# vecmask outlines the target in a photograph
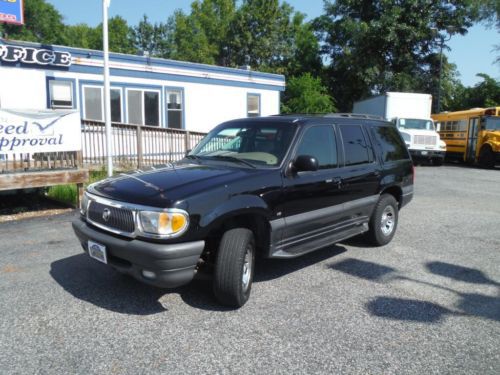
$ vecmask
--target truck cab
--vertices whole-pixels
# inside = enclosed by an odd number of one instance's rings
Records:
[[[436,131],[434,123],[432,119],[412,118],[407,118],[397,117],[392,119],[398,129],[399,130],[414,161],[425,160],[431,161],[436,165],[442,165],[446,151],[446,143],[440,139],[439,135]]]

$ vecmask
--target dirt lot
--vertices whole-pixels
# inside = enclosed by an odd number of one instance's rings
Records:
[[[392,243],[382,248],[370,248],[354,239],[300,258],[286,261],[268,260],[259,263],[251,299],[241,310],[227,310],[218,306],[211,294],[209,280],[200,280],[180,289],[166,291],[145,286],[90,259],[82,251],[69,225],[77,214],[73,212],[51,217],[30,219],[0,224],[0,367],[3,374],[26,373],[251,373],[428,374],[500,374],[500,170],[485,170],[453,166],[416,168],[416,197],[401,213],[398,232]]]

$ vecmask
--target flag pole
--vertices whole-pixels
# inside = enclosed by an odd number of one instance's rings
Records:
[[[107,174],[110,178],[113,174],[113,162],[112,158],[113,154],[113,145],[112,138],[111,119],[110,96],[110,82],[109,59],[109,47],[108,24],[108,10],[111,0],[102,0],[103,26],[103,43],[104,65],[104,113],[106,134],[107,164]]]

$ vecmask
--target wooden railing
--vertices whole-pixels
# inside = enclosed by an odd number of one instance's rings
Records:
[[[16,154],[10,155],[0,154],[0,174],[43,171],[58,170],[75,169],[82,166],[82,152],[53,152],[51,153]]]
[[[183,158],[187,150],[194,148],[199,141],[204,137],[205,133],[176,129],[113,123],[112,128],[113,158],[113,164],[120,169],[132,169],[177,161]],[[105,166],[107,154],[106,149],[106,133],[104,123],[92,121],[82,120],[82,141],[83,161],[84,165],[92,168]]]

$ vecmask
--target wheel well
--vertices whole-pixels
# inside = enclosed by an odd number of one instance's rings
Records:
[[[236,228],[246,228],[252,231],[255,238],[256,250],[258,255],[263,254],[269,248],[270,240],[270,226],[266,216],[255,214],[244,214],[242,215],[233,216],[226,219],[216,228],[211,231],[208,236],[211,250],[215,254],[219,245],[220,240],[223,234],[228,230]]]
[[[381,195],[384,194],[389,194],[394,196],[398,203],[398,206],[401,207],[402,201],[402,190],[400,187],[396,186],[392,186],[382,191]]]
[[[492,152],[493,150],[492,146],[488,143],[486,143],[482,145],[480,149],[480,154],[483,150],[490,149],[488,150]]]

